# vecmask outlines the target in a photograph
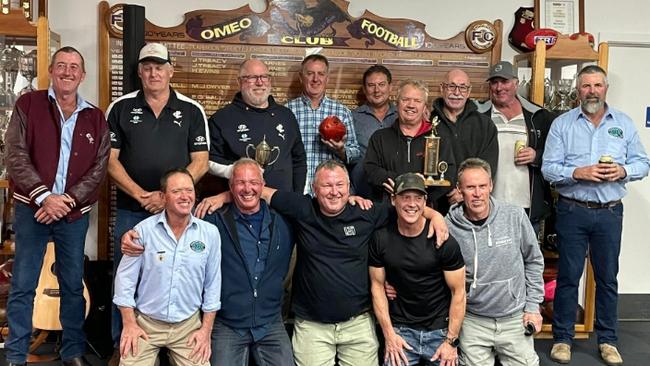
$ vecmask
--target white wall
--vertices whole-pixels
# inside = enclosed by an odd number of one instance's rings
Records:
[[[470,22],[480,19],[490,20],[501,19],[504,24],[504,39],[511,28],[515,11],[521,6],[532,6],[533,0],[473,1],[469,0],[449,1],[414,0],[404,1],[380,0],[350,0],[350,14],[358,17],[366,9],[382,17],[405,18],[420,21],[426,25],[426,31],[435,38],[448,38],[464,30]],[[625,201],[626,215],[623,242],[624,251],[621,258],[620,293],[650,293],[650,271],[646,271],[650,248],[643,238],[646,233],[642,226],[650,221],[650,200],[648,194],[649,180],[629,185],[630,195]],[[52,29],[60,34],[63,43],[75,46],[85,55],[87,66],[87,78],[81,89],[83,95],[92,101],[97,100],[97,0],[58,0],[49,2],[49,14]],[[648,34],[650,30],[646,19],[650,11],[650,2],[646,0],[619,0],[613,7],[611,2],[602,0],[585,1],[585,30],[595,35],[604,32]],[[229,10],[248,4],[248,0],[186,0],[180,1],[141,0],[128,2],[145,6],[147,19],[160,26],[173,26],[180,23],[185,12],[198,9],[210,9]],[[609,96],[611,101],[627,100],[629,95],[643,96],[640,101],[626,104],[626,111],[635,118],[643,140],[650,150],[650,132],[643,127],[643,116],[640,111],[650,104],[647,97],[647,83],[637,83],[630,80],[619,80],[613,75]],[[502,58],[510,61],[516,52],[504,41]],[[610,55],[611,64],[625,65],[622,54],[617,51]],[[265,0],[251,0],[250,5],[256,11],[264,11],[266,4]],[[638,71],[648,73],[647,65]],[[111,0],[110,5],[126,2]],[[89,247],[91,254],[97,252]]]

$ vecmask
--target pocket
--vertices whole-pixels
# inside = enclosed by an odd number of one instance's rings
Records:
[[[609,208],[608,209],[608,210],[614,217],[618,219],[622,219],[623,217],[623,204],[621,203]]]

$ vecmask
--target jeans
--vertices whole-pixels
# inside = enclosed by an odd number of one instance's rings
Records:
[[[116,274],[122,255],[120,244],[122,235],[135,226],[141,221],[153,215],[147,211],[133,211],[121,209],[116,209],[116,220],[113,232],[114,241],[113,266],[113,273]],[[113,342],[115,348],[119,347],[120,339],[122,328],[122,320],[120,310],[112,303],[112,319],[111,331]],[[112,292],[114,289],[114,285],[113,283]]]
[[[404,349],[404,351],[408,359],[408,365],[419,365],[421,360],[426,365],[439,365],[439,360],[434,362],[430,361],[437,350],[444,341],[447,335],[447,329],[429,330],[418,330],[400,325],[394,325],[394,330],[408,345],[412,347],[412,350]],[[388,361],[385,365],[392,365]]]
[[[616,345],[618,287],[617,276],[619,268],[619,260],[623,212],[623,205],[619,204],[613,207],[598,209],[582,207],[573,202],[569,202],[560,198],[557,204],[557,220],[556,225],[559,255],[557,284],[554,303],[553,336],[555,342],[571,344],[575,333],[574,327],[578,302],[578,285],[583,272],[585,257],[589,253],[595,275],[596,289],[596,330],[598,343],[608,343]]]
[[[34,217],[36,210],[20,202],[16,202],[14,227],[16,232],[15,259],[9,297],[7,315],[9,327],[9,336],[5,345],[7,362],[25,363],[32,332],[32,322],[33,302],[46,247],[49,240],[54,240],[56,261],[55,269],[61,292],[59,318],[63,328],[60,356],[64,361],[85,354],[86,336],[83,327],[85,319],[85,301],[83,294],[84,246],[88,225],[88,214],[84,214],[80,219],[68,223],[65,218],[48,225],[38,223]]]
[[[251,353],[256,365],[261,366],[290,365],[294,365],[294,361],[291,343],[283,323],[279,316],[278,320],[268,324],[267,334],[261,339],[254,341],[249,330],[243,336],[238,332],[221,322],[219,319],[215,320],[211,338],[212,353],[210,363],[213,366],[249,366],[249,358]]]

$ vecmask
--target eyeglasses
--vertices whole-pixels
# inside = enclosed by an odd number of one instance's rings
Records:
[[[460,85],[452,84],[442,83],[443,88],[444,88],[450,91],[454,92],[458,90],[462,93],[466,93],[467,92],[471,89],[471,85]]]
[[[258,80],[264,83],[266,83],[270,81],[271,77],[272,76],[268,74],[264,74],[262,75],[246,75],[240,76],[240,79],[249,83],[256,83]]]

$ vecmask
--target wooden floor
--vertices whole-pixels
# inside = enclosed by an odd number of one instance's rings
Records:
[[[650,322],[634,321],[625,321],[620,323],[619,328],[619,350],[623,356],[625,366],[646,366],[650,365]],[[587,340],[580,340],[575,342],[573,346],[572,361],[569,365],[574,366],[591,366],[604,365],[599,356],[595,336],[593,335]],[[559,365],[549,359],[549,352],[552,345],[552,340],[536,340],[536,347],[540,360],[540,366],[546,366]],[[89,353],[86,358],[92,365],[99,366],[103,366],[107,364],[107,360],[99,359],[96,355]],[[4,350],[0,350],[0,365],[5,365]],[[60,361],[43,363],[37,365],[60,365]],[[43,348],[52,347],[54,346],[45,344]]]

